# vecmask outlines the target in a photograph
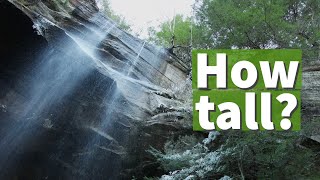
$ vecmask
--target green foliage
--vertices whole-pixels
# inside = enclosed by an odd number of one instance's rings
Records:
[[[201,44],[203,28],[202,28],[194,23],[193,22],[191,17],[185,17],[181,15],[176,15],[172,20],[166,21],[160,25],[161,26],[156,28],[154,27],[150,27],[149,30],[149,41],[156,43],[156,44],[168,47],[171,46],[172,37],[174,36],[175,38],[175,42],[174,42],[176,46],[180,46],[187,47],[193,44]]]
[[[164,46],[170,48],[174,45],[175,48],[173,50],[174,54],[176,55],[189,66],[191,70],[191,49],[199,46],[196,45],[202,44],[201,42],[203,39],[203,34],[202,36],[203,29],[192,22],[192,18],[188,17],[184,17],[181,15],[176,15],[173,20],[167,21],[161,24],[160,27],[154,28],[156,27],[149,27],[149,41],[154,43],[158,45]]]
[[[213,148],[211,145],[213,144],[217,145],[216,138],[220,133],[211,132],[208,137],[202,142],[193,136],[184,136],[175,141],[172,140],[167,142],[163,152],[153,149],[148,151],[160,162],[164,170],[168,171],[168,175],[163,175],[160,179],[186,179],[184,178],[195,179],[204,178],[211,179],[213,178],[218,179],[226,175],[236,179],[315,179],[320,176],[320,172],[318,171],[314,153],[310,150],[295,145],[300,135],[296,132],[270,132],[266,131],[250,132],[229,131],[224,133],[221,137],[223,143],[218,147]]]
[[[320,175],[317,169],[314,158],[315,154],[310,150],[296,146],[299,135],[297,132],[270,132],[266,131],[252,132],[239,132],[233,131],[227,133],[226,138],[227,141],[225,145],[226,148],[234,147],[237,153],[229,157],[226,165],[228,168],[227,170],[232,177],[239,177],[243,176],[250,179],[254,178],[263,179],[303,179],[315,177],[320,177]]]
[[[175,38],[175,43],[181,45],[187,46],[190,44],[191,30],[191,19],[189,18],[185,18],[181,15],[176,15],[173,20],[162,23],[160,27],[159,26],[160,30],[158,31],[153,27],[149,28],[149,35],[150,39],[149,40],[154,42],[160,45],[167,46],[167,47],[171,45],[171,41],[174,34]]]
[[[313,60],[319,58],[320,12],[320,3],[315,0],[250,0],[246,1],[230,0],[200,0],[196,9],[197,22],[201,26],[208,27],[207,38],[211,40],[210,47],[215,48],[253,48],[257,49],[264,48],[295,48],[304,49],[304,58]]]
[[[320,58],[320,3],[316,0],[257,0],[199,0],[194,4],[195,15],[194,19],[177,15],[174,20],[164,22],[158,29],[154,28],[150,28],[149,35],[149,40],[160,45],[170,46],[173,34],[175,35],[175,45],[188,46],[191,44],[191,25],[192,27],[192,48],[213,48],[228,49],[232,48],[255,49],[278,48],[297,48],[303,50],[304,59],[312,63]]]
[[[214,151],[209,151],[206,143],[214,141],[216,137],[219,133],[213,132],[209,136],[204,142],[199,143],[199,139],[194,136],[183,136],[175,141],[171,140],[166,143],[163,153],[153,148],[149,151],[161,164],[164,169],[170,173],[167,175],[163,175],[161,179],[201,179],[215,176],[219,177],[223,176],[220,173],[224,171],[224,167],[222,163],[226,157],[235,152],[231,149],[224,149],[220,148]]]
[[[195,157],[191,156],[190,157],[190,153],[185,153],[185,152],[194,147],[198,147],[196,146],[198,143],[198,139],[195,138],[195,136],[182,136],[176,141],[172,141],[172,140],[167,142],[164,147],[164,153],[161,152],[153,148],[152,148],[147,152],[149,152],[157,158],[161,163],[161,164],[166,171],[172,171],[182,167],[186,167],[187,166],[189,161]],[[195,152],[191,153],[195,156],[198,156],[197,152],[201,153],[202,151],[203,150],[198,148],[200,147],[196,148]]]
[[[107,16],[118,24],[119,28],[120,28],[126,31],[131,31],[130,25],[128,24],[123,16],[118,15],[110,8],[110,4],[109,4],[108,0],[104,0],[102,1],[103,3],[103,9],[104,7],[103,11]]]
[[[165,22],[157,29],[150,29],[150,40],[160,45],[171,46],[172,35],[175,34],[175,45],[188,46],[192,43],[192,48],[215,48],[228,49],[232,48],[247,49],[292,48],[302,49],[304,63],[313,63],[320,60],[320,4],[318,0],[197,0],[194,6],[195,19],[187,18],[177,15],[174,26],[173,20]],[[303,128],[301,132],[285,132],[253,131],[247,132],[231,131],[223,132],[218,143],[207,139],[202,142],[189,136],[183,137],[175,141],[171,140],[166,144],[163,152],[154,149],[149,150],[161,164],[163,169],[167,171],[169,175],[164,175],[161,179],[217,179],[227,175],[236,179],[319,179],[320,175],[319,166],[319,153],[299,145],[300,135],[310,136],[319,132],[319,122],[317,118],[309,122],[303,122]],[[191,25],[193,30],[191,35]],[[190,146],[183,143],[187,142]]]

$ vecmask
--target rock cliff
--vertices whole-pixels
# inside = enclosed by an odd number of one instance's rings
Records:
[[[142,178],[146,176],[160,176],[164,172],[159,172],[157,164],[146,151],[150,146],[161,149],[168,138],[181,133],[190,133],[191,117],[190,101],[191,97],[190,83],[188,79],[189,70],[186,64],[167,50],[147,43],[118,28],[114,22],[100,13],[94,0],[11,0],[0,1],[1,35],[5,38],[0,40],[2,57],[0,67],[0,179],[129,179],[133,177]],[[318,92],[320,87],[318,81],[320,73],[316,70],[303,73],[302,107],[304,123],[320,116]],[[309,136],[318,142],[319,127],[314,127],[314,131]]]
[[[15,7],[5,2],[0,2],[8,9],[12,10],[12,21],[7,24],[24,22],[26,26],[8,28],[17,29],[16,35],[28,31],[25,35],[34,39],[17,38],[17,43],[7,47],[8,51],[12,50],[5,59],[6,68],[2,69],[1,83],[3,87],[0,98],[2,131],[0,149],[1,153],[0,157],[1,177],[6,178],[17,178],[30,177],[55,179],[59,178],[68,179],[107,179],[130,178],[134,175],[142,177],[149,173],[156,173],[155,164],[150,162],[149,155],[144,151],[151,146],[162,148],[165,141],[170,135],[180,132],[190,127],[190,107],[184,98],[188,91],[188,70],[186,65],[178,58],[164,49],[150,44],[134,37],[118,28],[116,24],[100,13],[95,1],[72,0],[68,1],[57,0],[51,1],[47,0],[41,1],[9,0]],[[21,52],[15,51],[19,43],[23,43]]]

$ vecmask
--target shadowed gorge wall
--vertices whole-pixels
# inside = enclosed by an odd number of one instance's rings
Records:
[[[21,70],[25,71],[32,68],[31,64],[34,63],[35,59],[46,49],[47,45],[46,39],[36,34],[36,30],[32,28],[33,23],[24,13],[19,10],[13,5],[7,1],[0,1],[0,19],[1,25],[0,32],[1,36],[0,47],[1,61],[0,59],[1,66],[0,64],[1,81],[8,83],[11,85],[14,80],[20,74],[16,73]]]
[[[7,179],[37,179],[48,178],[52,179],[73,177],[77,176],[82,177],[87,177],[86,173],[96,177],[111,176],[118,173],[116,163],[109,166],[111,168],[94,168],[104,166],[101,161],[106,158],[112,162],[119,158],[112,153],[101,153],[90,167],[82,172],[74,170],[67,162],[73,158],[75,152],[83,150],[89,140],[93,136],[93,132],[76,128],[82,126],[76,120],[83,118],[90,118],[92,122],[100,116],[103,111],[99,106],[104,100],[105,90],[109,88],[113,81],[104,76],[96,70],[87,75],[82,79],[82,83],[75,87],[76,91],[65,97],[63,101],[40,115],[40,123],[35,127],[38,131],[31,131],[28,126],[20,129],[15,136],[28,136],[35,137],[18,144],[9,144],[7,148],[13,148],[13,152],[7,153],[1,157],[2,166],[1,171],[1,177]],[[1,106],[0,117],[1,132],[6,132],[11,128],[20,128],[15,123],[22,120],[16,118],[15,114],[19,114],[19,107],[23,109],[28,107],[28,99],[31,95],[29,90],[32,86],[31,79],[36,73],[38,67],[52,56],[61,52],[58,50],[48,46],[47,41],[42,36],[38,35],[31,20],[11,3],[4,1],[0,5],[1,21],[1,34],[4,39],[1,39],[1,63],[0,67],[1,77],[0,104]],[[49,120],[55,123],[55,128],[42,128],[44,120]],[[53,80],[58,74],[44,72]],[[98,141],[104,142],[104,138],[99,139]],[[78,56],[86,57],[85,53]],[[47,82],[40,78],[39,81]],[[45,56],[48,52],[51,56]],[[1,138],[5,138],[3,134],[1,134]],[[4,162],[4,158],[10,159]],[[93,93],[95,97],[91,97]]]
[[[187,70],[185,65],[176,57],[169,53],[164,49],[146,43],[121,30],[107,18],[98,13],[94,2],[70,1],[69,7],[56,6],[57,1],[38,1],[30,4],[23,1],[13,1],[15,7],[6,1],[1,2],[1,33],[5,38],[1,43],[1,62],[0,70],[1,74],[0,107],[0,179],[107,179],[130,178],[134,175],[142,178],[148,172],[159,175],[162,173],[152,161],[152,156],[145,151],[151,146],[162,148],[164,143],[170,135],[184,131],[176,128],[185,124],[181,119],[191,114],[182,106],[182,100],[174,95],[173,89],[178,88],[187,77]],[[180,123],[171,123],[175,116]]]
[[[32,26],[33,22],[22,12],[13,5],[7,1],[0,1],[0,21],[1,25],[0,32],[1,36],[0,45],[0,52],[1,56],[0,63],[0,104],[1,108],[0,113],[0,120],[1,132],[4,132],[6,127],[9,127],[13,120],[7,109],[8,108],[7,104],[9,100],[8,96],[15,98],[20,97],[22,102],[25,96],[29,96],[26,92],[22,91],[22,87],[28,88],[28,84],[21,80],[30,78],[27,72],[31,72],[36,62],[35,62],[47,48],[47,41],[36,33]],[[30,151],[28,152],[15,152],[13,156],[10,156],[16,164],[13,166],[7,165],[4,171],[1,172],[1,177],[13,178],[17,177],[29,179],[36,176],[37,172],[36,168],[41,168],[41,162],[44,154]]]

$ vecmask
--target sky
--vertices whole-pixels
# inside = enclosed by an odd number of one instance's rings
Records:
[[[157,27],[163,22],[168,20],[172,20],[175,14],[180,14],[188,16],[191,16],[192,12],[192,5],[196,0],[109,0],[111,7],[116,14],[122,15],[131,26],[133,33],[139,34],[141,38],[146,38],[148,34],[148,27]]]

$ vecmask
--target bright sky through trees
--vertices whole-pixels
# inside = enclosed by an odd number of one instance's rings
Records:
[[[115,11],[116,14],[122,15],[131,26],[134,33],[140,34],[142,38],[147,37],[148,31],[148,27],[155,27],[159,25],[164,21],[173,19],[175,14],[181,14],[189,17],[192,13],[192,5],[195,0],[109,0],[111,8]]]

